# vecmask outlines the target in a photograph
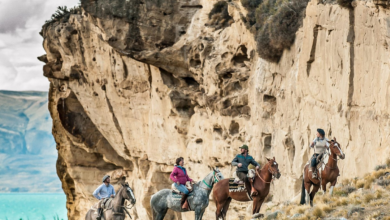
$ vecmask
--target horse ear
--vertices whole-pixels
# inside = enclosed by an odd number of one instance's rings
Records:
[[[336,142],[336,137],[334,137],[334,141]]]
[[[268,161],[272,160],[270,159],[266,157],[267,161]]]
[[[274,162],[275,161],[275,157],[273,157]]]

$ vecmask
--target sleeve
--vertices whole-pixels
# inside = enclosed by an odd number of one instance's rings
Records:
[[[326,137],[326,145],[329,149],[330,143],[327,141],[329,141]]]
[[[237,166],[239,161],[238,162],[238,157],[236,156],[231,163],[232,166]]]
[[[177,182],[176,175],[177,177],[177,172],[175,168],[170,175],[170,179],[174,182],[176,183]]]
[[[112,195],[116,196],[115,190],[113,186],[112,187]]]
[[[102,198],[99,196],[100,191],[102,186],[100,186],[93,192],[93,196],[99,200]]]
[[[188,172],[186,172],[186,176],[187,180],[188,181],[192,182],[193,180],[188,176]]]
[[[259,163],[256,162],[252,156],[250,163],[255,166],[259,166],[260,167]]]
[[[315,137],[310,146],[312,148],[313,148],[315,144],[316,140],[316,139]]]

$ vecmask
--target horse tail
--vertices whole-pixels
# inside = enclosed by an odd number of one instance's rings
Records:
[[[300,204],[303,205],[306,203],[305,198],[306,200],[306,195],[304,183],[305,177],[304,172],[303,174],[302,184],[301,199]]]

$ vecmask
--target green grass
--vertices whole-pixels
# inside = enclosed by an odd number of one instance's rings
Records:
[[[228,10],[228,3],[225,1],[218,1],[218,2],[214,4],[213,8],[210,12],[208,18],[209,16],[210,22],[206,25],[213,26],[217,29],[223,28],[229,26],[232,22],[233,24],[233,18],[229,15]]]

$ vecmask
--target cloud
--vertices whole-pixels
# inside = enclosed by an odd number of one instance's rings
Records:
[[[49,82],[43,75],[42,68],[44,64],[36,59],[39,56],[45,54],[42,45],[43,40],[39,33],[44,22],[50,18],[58,6],[75,7],[79,2],[79,0],[0,0],[0,86],[0,90],[31,90],[48,91],[49,87]]]
[[[28,20],[33,17],[38,15],[37,14],[44,6],[45,0],[0,0],[0,33],[9,33],[13,32],[18,28],[24,28]]]

